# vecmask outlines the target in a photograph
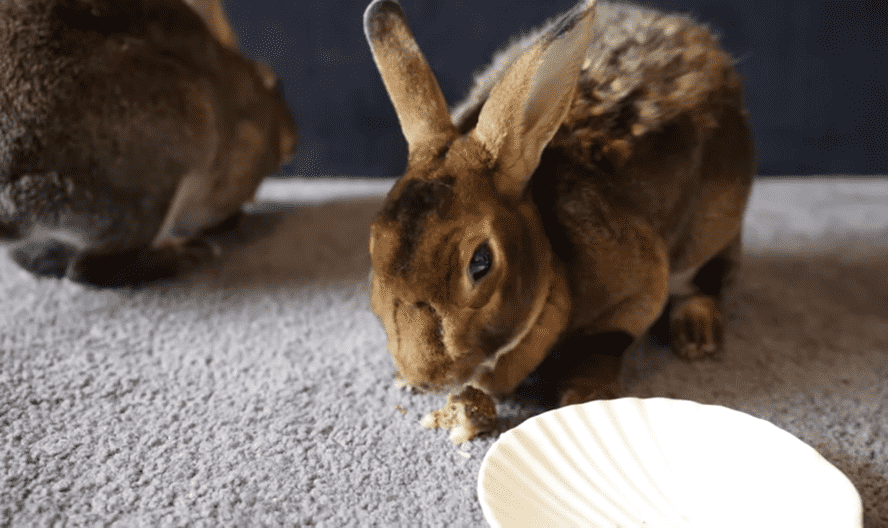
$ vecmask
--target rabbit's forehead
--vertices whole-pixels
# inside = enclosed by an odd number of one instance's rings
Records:
[[[417,270],[417,266],[425,266],[429,259],[442,264],[449,258],[462,238],[489,215],[485,213],[489,205],[473,190],[473,186],[447,172],[443,172],[435,177],[426,179],[412,178],[399,182],[389,195],[378,215],[371,234],[375,257],[375,264],[384,268],[383,272],[403,276],[411,275]]]

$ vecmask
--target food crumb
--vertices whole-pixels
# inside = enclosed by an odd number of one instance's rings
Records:
[[[447,404],[441,409],[429,413],[421,419],[421,426],[428,429],[443,428],[451,430],[450,439],[456,444],[462,444],[484,433],[493,431],[496,427],[496,408],[494,402],[482,391],[472,386],[467,386],[461,393],[457,394],[452,393],[448,395]]]
[[[406,409],[405,409],[399,405],[396,405],[395,408],[403,415],[407,414],[406,413]]]
[[[471,454],[467,452],[460,450],[458,450],[458,453],[462,456],[467,459],[471,458]]]

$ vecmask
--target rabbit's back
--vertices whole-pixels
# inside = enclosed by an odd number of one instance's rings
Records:
[[[205,80],[213,62],[220,62],[217,48],[197,16],[181,3],[156,0],[121,2],[98,0],[40,0],[6,3],[0,13],[0,113],[4,127],[0,131],[4,176],[44,169],[63,169],[72,164],[82,169],[107,165],[108,170],[131,154],[144,158],[147,153],[124,152],[129,149],[146,149],[173,142],[141,141],[146,136],[170,138],[194,136],[198,124],[207,125],[199,119],[213,101],[202,104],[199,96],[210,96]],[[175,150],[180,154],[194,141],[180,142]],[[149,160],[138,159],[138,166]]]
[[[41,0],[4,2],[0,8],[0,194],[0,220],[25,231],[38,224],[51,229],[57,225],[83,224],[89,238],[114,237],[150,240],[183,173],[206,162],[217,139],[214,95],[210,73],[214,61],[218,63],[220,50],[195,13],[178,1],[152,0],[121,2],[102,0]]]
[[[681,114],[693,113],[696,119],[714,125],[714,119],[696,111],[707,106],[727,104],[737,106],[742,104],[742,82],[734,71],[732,59],[722,50],[710,29],[683,15],[669,14],[629,4],[600,2],[596,7],[593,35],[581,73],[574,107],[564,122],[564,128],[570,130],[595,128],[613,138],[629,134],[638,136],[649,130],[655,130]],[[452,109],[452,119],[459,130],[466,132],[474,126],[481,108],[495,85],[501,80],[508,70],[540,36],[549,33],[556,18],[535,31],[515,39],[494,57],[490,65],[476,74],[473,86],[466,98]]]
[[[739,109],[743,106],[742,80],[733,69],[733,61],[720,46],[710,29],[682,15],[670,15],[629,5],[599,4],[594,34],[582,72],[575,101],[566,118],[561,132],[553,142],[584,142],[582,158],[624,163],[633,151],[632,146],[649,132],[658,132],[684,118],[690,118],[695,131],[703,134],[719,125],[722,113],[726,108]]]

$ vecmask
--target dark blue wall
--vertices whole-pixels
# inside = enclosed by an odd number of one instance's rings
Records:
[[[722,42],[738,61],[738,69],[747,81],[747,99],[757,140],[761,174],[887,174],[888,168],[888,2],[884,0],[836,1],[818,0],[650,0],[647,5],[691,14],[715,28],[722,36]],[[302,139],[296,161],[282,172],[310,175],[399,175],[407,150],[364,39],[361,22],[366,0],[225,0],[228,13],[245,54],[269,62],[284,80],[288,102],[300,121]],[[417,39],[437,75],[446,98],[452,105],[464,96],[470,85],[472,72],[485,65],[492,54],[514,34],[531,29],[575,3],[569,0],[401,0]]]

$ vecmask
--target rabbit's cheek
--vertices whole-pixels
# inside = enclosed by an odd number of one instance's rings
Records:
[[[246,120],[237,123],[235,136],[235,140],[230,153],[228,163],[230,173],[240,177],[252,173],[259,160],[259,156],[265,149],[265,136],[256,124]]]
[[[486,359],[494,357],[498,351],[508,343],[511,339],[516,330],[514,323],[514,319],[510,317],[505,320],[493,316],[477,323],[473,329],[474,331],[471,337],[471,343],[481,354]]]
[[[486,308],[479,322],[476,340],[483,351],[486,359],[492,358],[504,347],[522,333],[524,329],[534,317],[534,299],[529,297],[525,299],[515,295],[513,291],[504,292],[501,290],[492,296],[490,304]]]

